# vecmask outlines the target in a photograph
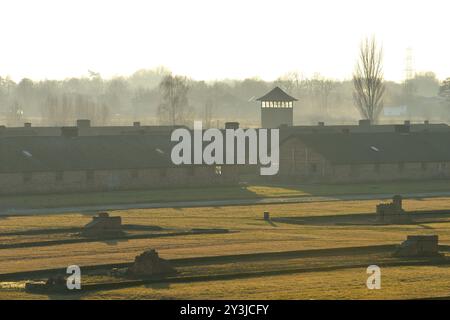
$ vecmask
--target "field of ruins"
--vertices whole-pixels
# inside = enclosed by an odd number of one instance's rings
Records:
[[[104,218],[121,217],[111,224],[119,223],[119,232],[112,226],[112,232],[102,236],[90,236],[84,227],[102,219],[97,212],[4,216],[0,218],[0,299],[235,299],[408,299],[449,297],[450,277],[450,197],[404,198],[402,215],[407,215],[407,220],[383,220],[375,213],[377,205],[388,200],[329,201],[296,203],[174,208],[134,209],[110,211]],[[439,241],[438,254],[402,256],[394,254],[409,235],[438,235]],[[79,265],[82,273],[81,291],[50,290],[44,282],[64,273],[68,265]],[[366,267],[376,264],[381,268],[381,290],[368,290]],[[138,274],[137,256],[141,255],[157,262],[150,266],[155,274]],[[171,272],[158,274],[155,270],[170,268]],[[38,286],[36,291],[29,284]]]

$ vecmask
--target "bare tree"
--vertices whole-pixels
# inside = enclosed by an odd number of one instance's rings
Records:
[[[108,106],[104,103],[97,107],[99,108],[98,113],[99,113],[97,117],[100,124],[104,126],[107,125],[110,115],[110,110]]]
[[[213,115],[215,107],[214,104],[213,100],[211,98],[207,98],[204,105],[203,116],[204,127],[207,128],[211,128],[212,124]]]
[[[165,123],[173,125],[186,123],[189,112],[189,107],[187,94],[189,90],[188,81],[186,77],[168,75],[164,77],[159,86],[161,97],[161,102],[158,108],[158,116],[161,123]]]
[[[334,87],[334,84],[332,80],[323,77],[317,73],[311,79],[307,79],[303,82],[303,86],[309,98],[314,109],[321,113],[322,117],[328,116],[329,99],[332,91]]]
[[[274,84],[279,86],[281,87],[289,93],[294,95],[299,93],[299,90],[303,81],[302,77],[299,72],[295,71],[291,71],[278,78],[274,83]]]
[[[446,100],[450,102],[450,77],[447,77],[442,83],[439,88],[439,92],[438,95]]]
[[[354,92],[353,97],[357,108],[361,114],[361,116],[373,122],[376,122],[383,107],[383,98],[385,90],[383,78],[382,61],[382,48],[379,48],[374,37],[370,39],[366,39],[361,43],[360,48],[359,59],[353,75]]]
[[[334,87],[334,84],[332,80],[326,79],[320,79],[319,81],[320,95],[320,104],[322,112],[326,115],[328,115],[329,111],[329,102],[331,93]]]
[[[22,121],[24,113],[22,108],[20,104],[15,100],[10,107],[10,108],[7,114],[7,124],[11,126],[17,125]]]

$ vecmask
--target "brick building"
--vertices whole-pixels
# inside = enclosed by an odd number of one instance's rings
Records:
[[[77,130],[63,130],[63,135],[57,136],[13,136],[0,138],[0,194],[20,194],[64,192],[86,192],[91,191],[139,189],[216,185],[227,185],[237,183],[238,179],[236,168],[232,166],[173,165],[170,157],[172,146],[170,142],[170,135],[163,134],[84,136],[77,136]]]
[[[450,177],[450,128],[445,124],[431,124],[427,122],[416,124],[406,123],[397,125],[371,125],[365,120],[356,125],[336,125],[326,126],[323,122],[316,126],[280,126],[280,170],[276,176],[263,177],[259,176],[259,166],[251,165],[185,165],[173,166],[170,156],[173,145],[170,141],[170,134],[175,127],[142,126],[138,123],[127,127],[91,127],[88,120],[80,120],[75,127],[41,127],[3,128],[0,132],[0,194],[18,194],[95,191],[230,185],[245,181],[268,181],[276,180],[289,183],[336,183],[417,179],[441,179]],[[227,123],[227,128],[238,129],[239,123]]]
[[[389,132],[330,132],[302,133],[286,135],[280,143],[280,171],[278,177],[281,181],[302,182],[319,182],[334,183],[421,179],[441,179],[450,177],[450,132],[446,131],[427,132],[405,132],[400,130]]]

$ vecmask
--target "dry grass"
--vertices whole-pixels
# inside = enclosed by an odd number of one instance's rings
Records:
[[[91,299],[119,299],[123,298],[144,299],[166,299],[170,298],[181,299],[406,299],[442,296],[449,296],[450,278],[450,268],[430,267],[396,267],[396,268],[382,268],[382,288],[378,290],[368,290],[365,283],[367,278],[366,269],[348,269],[344,270],[269,277],[185,284],[176,284],[161,288],[142,287],[104,292],[99,292],[87,295],[82,298]]]
[[[128,210],[112,213],[123,216],[123,223],[188,228],[226,228],[237,232],[227,234],[201,235],[108,242],[82,243],[41,247],[0,250],[0,273],[60,267],[65,267],[71,264],[85,265],[132,261],[136,255],[149,248],[156,248],[164,258],[174,258],[307,249],[400,243],[409,234],[439,234],[441,244],[450,244],[450,222],[414,225],[371,226],[299,225],[281,223],[271,224],[262,219],[262,212],[268,209],[273,217],[302,216],[373,212],[378,201],[337,201],[331,202],[200,208]],[[407,268],[392,268],[392,286],[387,281],[384,286],[393,290],[376,293],[357,289],[366,276],[364,272],[352,270],[344,270],[327,273],[316,273],[234,281],[219,281],[204,283],[171,285],[169,289],[164,290],[141,287],[87,295],[86,298],[113,298],[117,297],[158,298],[170,297],[191,298],[330,298],[342,297],[363,298],[370,294],[376,298],[395,297],[414,297],[397,285],[403,276],[417,285],[416,294],[424,289],[422,296],[432,295],[433,288],[446,281],[442,276],[443,268],[422,267],[410,269],[427,272],[414,283],[414,272]],[[0,219],[0,232],[57,227],[78,227],[90,221],[90,215],[76,214],[62,214],[60,215],[12,217]],[[419,200],[404,200],[406,210],[439,209],[450,209],[450,198],[431,198]],[[25,297],[13,290],[0,290],[0,298]],[[439,271],[440,277],[435,277],[429,270]],[[332,287],[328,289],[327,281],[331,281]],[[344,290],[337,287],[345,286]]]
[[[391,267],[382,269],[381,290],[368,290],[365,284],[367,277],[366,271],[363,267],[336,271],[307,273],[221,281],[214,281],[183,284],[161,284],[106,291],[92,292],[82,295],[62,296],[26,295],[25,299],[47,299],[51,298],[82,299],[363,299],[407,299],[449,296],[450,278],[450,268],[429,266],[425,267]],[[0,293],[0,299],[23,299],[24,295],[16,290],[5,290]]]

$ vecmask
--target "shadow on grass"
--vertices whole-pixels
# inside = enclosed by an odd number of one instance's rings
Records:
[[[299,184],[259,182],[251,185],[219,186],[214,186],[199,188],[188,187],[182,188],[167,188],[140,190],[130,190],[95,192],[64,193],[52,194],[18,195],[8,195],[0,196],[0,212],[8,215],[8,210],[30,209],[73,208],[88,206],[117,205],[197,201],[231,200],[271,198],[283,198],[309,196],[333,196],[338,200],[340,196],[348,195],[404,194],[422,192],[449,191],[449,182],[444,180],[428,180],[424,181],[399,181],[379,183],[328,184]]]
[[[427,225],[421,224],[417,224],[417,226],[422,228],[424,229],[431,230],[436,229],[432,227]]]
[[[279,227],[271,220],[265,220],[270,226],[275,227]]]
[[[146,283],[145,288],[155,289],[153,290],[166,290],[170,289],[170,283],[166,282],[161,282],[159,283],[153,283],[147,284]]]

